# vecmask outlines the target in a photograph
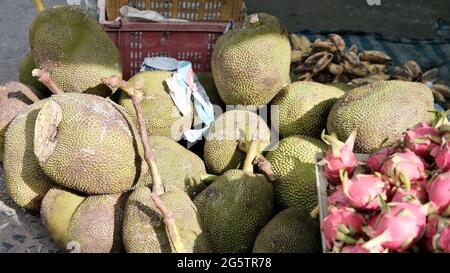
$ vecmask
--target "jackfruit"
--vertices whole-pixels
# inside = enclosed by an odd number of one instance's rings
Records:
[[[32,87],[39,91],[46,96],[50,96],[51,94],[47,87],[46,87],[34,77],[32,75],[32,71],[37,68],[34,61],[33,57],[31,53],[28,53],[25,57],[21,62],[19,68],[19,78],[20,82],[24,84]]]
[[[383,142],[383,147],[390,146],[402,138],[402,135],[407,129],[415,127],[418,123],[430,121],[432,115],[428,112],[433,110],[433,96],[431,90],[421,83],[398,81],[379,81],[352,90],[348,92],[341,98],[337,102],[333,107],[328,117],[327,128],[329,133],[335,132],[340,140],[346,140],[353,130],[357,129],[357,136],[355,146],[355,151],[361,153],[369,153],[379,148]]]
[[[317,220],[312,218],[309,213],[305,213],[301,208],[289,208],[279,213],[266,224],[257,237],[253,249],[253,253],[321,253],[321,247],[320,226]]]
[[[255,238],[262,227],[270,220],[273,215],[274,207],[274,197],[273,188],[271,184],[263,175],[247,173],[241,170],[230,170],[226,172],[210,185],[195,198],[194,202],[198,209],[202,220],[203,226],[208,235],[209,240],[213,251],[223,253],[243,253],[251,251]]]
[[[170,253],[175,251],[172,246],[166,232],[166,228],[163,222],[162,215],[150,196],[151,190],[146,187],[139,187],[130,196],[126,204],[123,223],[123,239],[126,251],[129,253]],[[206,235],[202,230],[197,209],[186,193],[178,188],[169,185],[165,187],[166,191],[160,197],[167,208],[173,213],[178,230],[186,252],[202,253],[209,252],[209,247]]]
[[[276,182],[274,183],[275,197],[276,204],[282,209],[290,207],[297,207],[302,208],[307,214],[316,207],[318,202],[317,200],[316,177],[315,171],[316,155],[318,152],[322,152],[326,150],[326,145],[320,140],[305,136],[291,136],[281,140],[275,150],[271,151],[267,154],[267,158],[272,165],[273,170],[276,176]]]
[[[148,71],[139,73],[131,78],[128,83],[144,92],[144,96],[141,105],[147,129],[149,135],[165,136],[177,141],[181,139],[184,132],[192,127],[194,109],[192,108],[191,115],[183,116],[173,101],[170,95],[170,91],[165,81],[170,77],[171,73],[162,71]],[[120,98],[119,104],[128,110],[134,118],[136,117],[130,96],[123,91]]]
[[[66,249],[67,245],[66,237],[72,217],[76,210],[87,197],[71,192],[58,187],[56,187],[49,190],[43,199],[40,211],[40,215],[43,223],[52,239],[59,248],[64,251],[70,250],[71,249]]]
[[[123,111],[119,111],[119,106],[108,100],[93,95],[74,93],[53,96],[43,105],[36,122],[34,141],[34,152],[43,171],[56,183],[67,188],[89,194],[109,194],[118,193],[129,190],[148,172],[148,167],[141,156],[143,149],[137,131]]]
[[[119,51],[98,22],[93,18],[89,16],[88,12],[81,8],[73,6],[58,6],[53,8],[49,8],[40,13],[31,25],[29,36],[33,57],[37,67],[48,72],[57,85],[65,92],[89,93],[105,97],[111,95],[111,89],[101,83],[101,78],[115,75],[122,77],[121,60]]]
[[[4,176],[4,180],[7,192],[14,202],[20,206],[33,211],[39,211],[42,200],[49,189],[53,186],[51,180],[43,173],[37,160],[34,154],[34,148],[33,144],[35,123],[39,111],[46,100],[42,100],[28,107],[26,111],[18,115],[10,124],[6,133],[5,138]]]
[[[205,165],[202,159],[176,142],[168,138],[160,136],[151,136],[149,139],[149,144],[155,154],[155,161],[158,166],[163,181],[170,181],[174,185],[188,193],[192,197],[194,196],[206,187],[202,180],[207,174]]]
[[[291,48],[286,29],[276,17],[262,13],[258,13],[247,17],[241,29],[233,30],[229,31],[219,38],[215,45],[211,61],[212,71],[217,88],[222,99],[227,105],[252,105],[259,106],[268,104],[279,91],[290,83]]]
[[[0,161],[3,161],[4,145],[4,139],[7,128],[9,123],[20,113],[24,112],[28,107],[30,105],[38,101],[44,97],[40,92],[21,83],[17,82],[9,82],[4,85],[0,86]]]
[[[259,132],[262,140],[261,145],[261,152],[270,144],[270,138],[271,132],[264,120],[256,114],[248,111],[236,110],[226,112],[215,120],[207,134],[204,149],[204,159],[210,173],[215,174],[221,174],[228,170],[241,168],[245,158],[245,154],[239,148],[239,142],[249,142],[255,133]]]
[[[216,87],[212,73],[208,72],[202,72],[196,74],[199,81],[201,83],[205,90],[212,104],[219,107],[220,107],[224,112],[226,105],[221,98]]]
[[[272,101],[272,105],[277,105],[279,113],[279,132],[284,138],[293,135],[302,135],[314,137],[320,137],[321,132],[326,128],[327,117],[332,107],[337,100],[346,93],[337,88],[314,82],[295,82],[283,89]]]
[[[98,253],[123,252],[122,229],[123,215],[125,204],[129,195],[127,192],[121,194],[103,195],[89,196],[78,206],[71,218],[65,239],[66,245],[66,249],[74,248],[74,250],[83,253]]]
[[[345,83],[330,83],[325,85],[338,88],[344,92],[347,92],[354,89],[355,87],[349,84]]]

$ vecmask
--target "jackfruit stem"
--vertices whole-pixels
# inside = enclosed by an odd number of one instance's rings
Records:
[[[209,174],[205,174],[207,175],[202,175],[200,178],[201,182],[207,184],[211,184],[220,177],[215,175]]]
[[[273,170],[272,164],[261,154],[259,152],[257,156],[255,159],[255,165],[257,165],[259,170],[262,171],[269,181],[273,182],[276,181],[276,176]]]
[[[45,10],[45,6],[43,2],[43,0],[33,0],[33,2],[35,6],[37,13],[39,13]]]
[[[252,174],[254,173],[253,168],[253,163],[259,152],[260,142],[261,141],[257,135],[256,133],[251,142],[244,162],[243,171],[247,173]]]
[[[170,243],[176,253],[186,253],[185,248],[178,230],[177,226],[175,222],[175,217],[173,213],[169,210],[167,208],[164,203],[159,196],[153,193],[150,193],[150,196],[155,204],[155,205],[160,211],[163,216],[163,220]]]
[[[61,94],[64,93],[60,87],[56,84],[48,72],[44,70],[38,69],[34,69],[32,72],[32,76],[38,79],[38,81],[42,83],[45,86],[55,95]]]
[[[159,171],[157,165],[155,161],[155,155],[153,151],[149,145],[149,139],[146,126],[141,107],[140,102],[136,95],[138,91],[127,82],[117,76],[112,76],[108,78],[102,78],[102,82],[108,86],[113,89],[118,88],[127,93],[131,98],[133,105],[135,109],[137,118],[137,122],[139,129],[141,137],[142,144],[144,149],[144,158],[148,165],[151,173],[152,179],[152,192],[158,196],[162,195],[165,191]]]

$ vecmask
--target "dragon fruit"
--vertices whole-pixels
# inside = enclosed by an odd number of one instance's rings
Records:
[[[432,127],[425,123],[420,123],[416,128],[408,130],[407,131],[404,139],[405,143],[405,147],[409,149],[418,155],[422,157],[427,157],[430,155],[430,151],[435,147],[439,146],[441,137],[440,132],[437,128]]]
[[[407,249],[417,242],[421,238],[426,226],[426,209],[418,202],[412,202],[392,203],[386,204],[381,200],[383,211],[375,222],[372,222],[368,232],[366,232],[372,239],[367,242],[363,247],[370,249],[380,246],[387,249],[397,252],[401,252]]]
[[[329,206],[340,207],[349,207],[351,206],[347,200],[343,191],[343,189],[341,185],[339,185],[338,187],[337,185],[335,192],[332,193],[328,198],[328,204]]]
[[[379,210],[380,207],[378,198],[380,195],[383,200],[387,200],[387,197],[389,189],[389,185],[382,179],[380,174],[372,175],[356,174],[352,179],[348,179],[346,172],[342,176],[343,189],[345,197],[352,207],[359,209],[374,211]]]
[[[429,182],[427,187],[428,195],[430,203],[431,210],[436,212],[439,214],[443,214],[447,215],[450,214],[450,172],[446,172],[441,174],[440,174]]]
[[[360,240],[354,245],[349,245],[345,246],[341,249],[341,253],[384,253],[385,251],[386,250],[379,246],[374,247],[376,248],[369,249],[364,246],[365,242]]]
[[[380,172],[383,164],[386,159],[390,156],[395,153],[396,149],[393,147],[388,147],[372,154],[368,159],[366,163],[368,168],[373,172]]]
[[[430,154],[434,157],[436,165],[440,170],[445,172],[450,170],[450,146],[448,143],[444,144],[445,145],[434,147]]]
[[[428,220],[424,236],[425,247],[426,246],[430,252],[441,252],[450,253],[450,219],[442,217],[436,214],[432,214],[428,216]]]
[[[411,185],[409,192],[402,188],[397,188],[393,197],[391,201],[394,202],[406,202],[415,199],[419,200],[422,204],[424,204],[428,201],[428,197],[426,189],[419,183],[417,182],[412,182]]]
[[[409,150],[405,150],[404,152],[400,152],[396,153],[388,158],[384,163],[381,169],[382,173],[392,178],[394,185],[398,187],[402,186],[406,191],[409,191],[411,181],[420,180],[426,178],[425,167],[425,162],[419,157],[414,153]]]
[[[356,244],[356,236],[361,233],[361,229],[364,224],[364,218],[353,209],[344,207],[329,207],[329,213],[324,219],[322,223],[321,228],[324,234],[325,241],[326,247],[330,250],[332,249],[336,242],[343,242],[347,244]]]
[[[345,143],[338,140],[336,134],[326,135],[323,131],[322,136],[323,141],[329,145],[329,149],[326,153],[324,158],[322,161],[324,168],[324,174],[327,179],[329,183],[336,185],[340,183],[340,178],[339,171],[343,170],[347,171],[351,176],[355,170],[357,166],[357,162],[353,149],[356,138],[356,131],[353,131]]]

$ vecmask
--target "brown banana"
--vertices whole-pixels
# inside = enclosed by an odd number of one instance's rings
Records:
[[[413,79],[416,80],[422,74],[422,70],[418,63],[414,61],[410,60],[405,63],[404,66],[406,70]]]
[[[319,41],[321,42],[316,42],[311,45],[312,49],[316,51],[317,52],[326,51],[331,53],[335,53],[337,50],[336,46],[331,42],[329,41]]]
[[[330,53],[328,53],[328,54],[324,56],[317,62],[313,68],[313,74],[316,74],[324,69],[328,67],[328,66],[331,62],[333,59],[334,55]]]
[[[308,38],[302,35],[299,36],[299,35],[293,33],[293,34],[290,35],[291,43],[293,44],[293,48],[296,50],[299,50],[309,54],[311,51],[311,43]]]
[[[393,60],[385,53],[381,51],[372,50],[368,50],[360,53],[359,52],[359,57],[361,61],[368,61],[372,63],[381,64],[386,64]]]
[[[344,54],[344,53],[346,46],[345,42],[341,36],[337,34],[330,34],[329,33],[328,38],[335,46],[339,54]]]

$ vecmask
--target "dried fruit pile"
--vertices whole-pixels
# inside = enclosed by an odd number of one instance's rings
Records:
[[[442,113],[431,125],[424,123],[406,132],[401,142],[372,154],[366,162],[357,162],[355,155],[352,151],[355,138],[354,132],[344,144],[332,136],[323,136],[324,141],[330,145],[323,161],[324,174],[329,183],[330,193],[328,199],[329,213],[323,220],[321,225],[326,247],[330,252],[357,253],[404,252],[450,252],[450,143],[450,125]]]
[[[450,100],[450,88],[445,85],[435,83],[438,79],[439,74],[436,68],[424,72],[417,62],[412,60],[408,61],[402,66],[394,66],[392,63],[392,58],[384,52],[372,50],[360,51],[356,45],[354,44],[348,48],[343,38],[337,34],[329,34],[327,40],[322,40],[318,39],[312,42],[304,35],[291,34],[290,38],[292,45],[291,60],[293,67],[292,71],[297,81],[314,81],[322,83],[349,83],[355,86],[359,86],[381,80],[398,80],[422,82],[432,88],[436,102],[446,107],[446,100]]]

